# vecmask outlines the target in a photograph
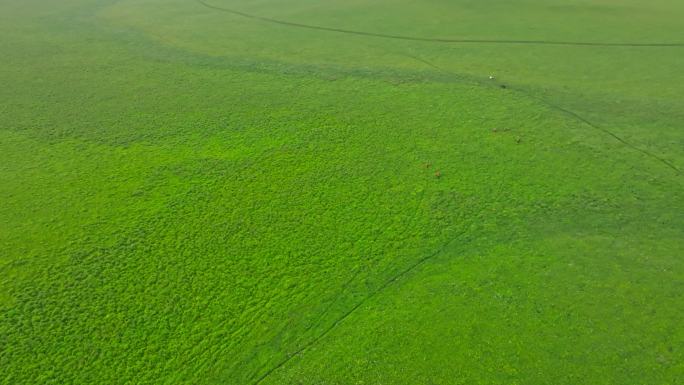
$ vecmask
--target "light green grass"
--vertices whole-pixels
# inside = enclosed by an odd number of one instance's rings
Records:
[[[278,25],[218,11],[191,0],[41,1],[0,0],[0,369],[0,382],[10,384],[76,383],[357,384],[677,384],[684,381],[684,259],[684,106],[684,47],[624,47],[439,43],[385,39]],[[213,5],[289,22],[377,33],[434,38],[549,40],[617,43],[682,43],[684,6],[675,1],[272,1],[207,0]]]

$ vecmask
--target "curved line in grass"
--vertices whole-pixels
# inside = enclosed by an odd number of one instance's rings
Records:
[[[682,171],[670,161],[657,154],[642,148],[632,143],[613,132],[605,128],[600,126],[584,117],[578,113],[553,103],[544,98],[527,91],[517,88],[505,87],[513,92],[517,92],[527,97],[542,103],[551,109],[567,115],[579,121],[594,129],[610,136],[627,147],[643,154],[659,162],[673,170],[677,175],[681,175]],[[429,67],[446,74],[454,76],[460,79],[466,79],[460,74],[446,70],[438,66],[431,62],[416,56],[407,54],[402,55],[422,63]],[[471,81],[467,83],[483,86],[483,82]]]
[[[228,8],[213,5],[203,0],[196,0],[196,2],[205,7],[210,9],[264,22],[286,26],[306,29],[381,38],[412,41],[440,43],[469,44],[498,44],[521,45],[548,45],[581,46],[616,47],[684,47],[684,43],[642,43],[620,42],[615,43],[599,42],[562,41],[544,40],[516,40],[494,39],[457,39],[420,37],[400,35],[396,35],[354,30],[305,24],[269,18],[251,14]]]
[[[269,369],[256,379],[252,384],[259,385],[267,378],[276,371],[285,365],[295,357],[298,356],[319,342],[344,321],[370,300],[387,289],[402,278],[426,263],[444,252],[450,246],[460,239],[460,236],[465,232],[462,232],[450,240],[445,243],[442,247],[418,260],[384,282],[383,284],[361,300],[343,314],[320,334],[316,337],[305,344],[292,353],[288,355],[274,366]]]

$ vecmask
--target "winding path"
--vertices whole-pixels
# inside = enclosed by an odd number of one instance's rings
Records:
[[[409,36],[377,33],[373,32],[351,30],[331,27],[311,25],[281,20],[259,16],[228,8],[213,5],[204,0],[195,0],[202,6],[210,9],[264,22],[286,26],[306,29],[372,37],[400,40],[416,41],[437,43],[468,44],[497,44],[520,45],[548,45],[581,46],[616,47],[684,47],[684,43],[644,43],[622,42],[611,43],[605,42],[553,41],[555,40],[516,40],[494,39],[468,39],[434,38]]]

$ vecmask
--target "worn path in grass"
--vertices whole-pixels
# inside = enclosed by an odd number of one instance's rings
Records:
[[[344,29],[304,24],[291,22],[264,17],[243,12],[236,10],[214,5],[208,2],[201,0],[194,0],[198,3],[207,8],[265,22],[277,24],[292,27],[364,36],[403,40],[439,43],[463,43],[486,44],[511,44],[534,45],[559,45],[582,46],[615,47],[684,47],[684,43],[633,43],[625,42],[619,43],[566,41],[540,40],[517,40],[495,39],[451,39],[429,38],[410,36],[393,35]]]

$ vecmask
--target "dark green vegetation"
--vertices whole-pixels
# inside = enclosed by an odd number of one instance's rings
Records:
[[[677,0],[432,0],[426,1],[196,0],[0,0],[0,382],[8,384],[128,383],[311,384],[682,384],[684,375],[684,76],[684,3]],[[221,9],[302,25],[426,39],[499,40],[601,43],[597,45],[470,43],[404,40],[315,29],[242,16]]]

